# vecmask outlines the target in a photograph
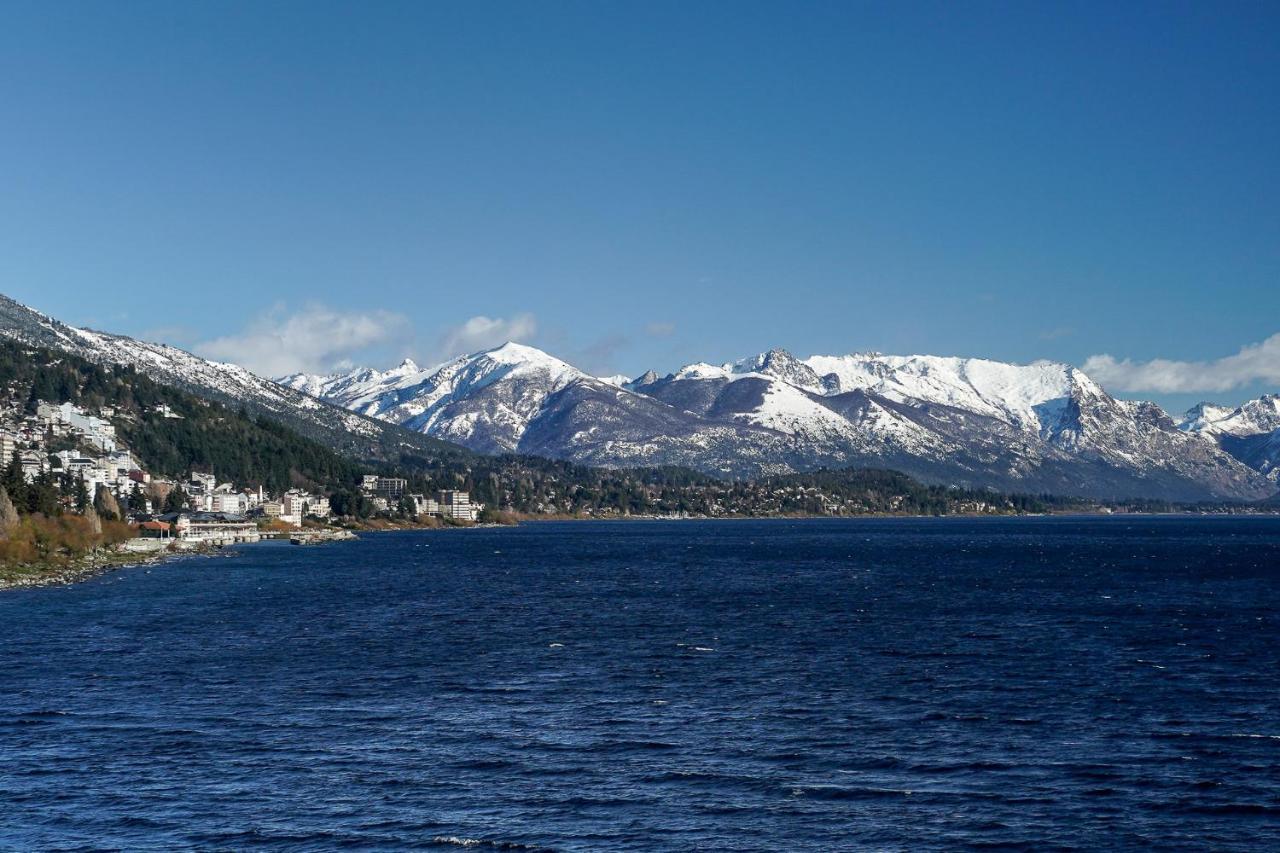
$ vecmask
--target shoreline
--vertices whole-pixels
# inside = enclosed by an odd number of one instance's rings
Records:
[[[1154,518],[1158,517],[1235,518],[1257,518],[1280,517],[1280,511],[1228,513],[1183,511],[1169,512],[1107,512],[1091,510],[1039,513],[956,513],[940,514],[886,513],[862,513],[854,515],[809,514],[743,515],[739,514],[672,516],[655,515],[583,516],[558,515],[521,517],[515,525],[499,524],[487,525],[491,527],[507,527],[527,523],[567,522],[694,521],[750,521],[900,519],[1035,519],[1058,518]]]
[[[432,532],[505,529],[513,529],[527,523],[571,522],[678,522],[729,521],[773,521],[923,519],[939,520],[1089,518],[1097,519],[1150,518],[1277,518],[1280,513],[1206,513],[1184,512],[1156,513],[1113,513],[1081,511],[1037,514],[952,514],[946,515],[868,514],[842,516],[822,515],[787,515],[753,516],[740,515],[675,517],[637,515],[608,517],[574,516],[531,517],[521,518],[515,523],[477,523],[466,525],[393,525],[363,528],[335,528],[352,533],[369,534],[403,532]],[[0,592],[60,585],[68,586],[122,569],[153,565],[188,558],[210,558],[222,555],[230,556],[246,543],[222,546],[204,545],[185,550],[149,553],[103,552],[87,555],[64,566],[47,566],[25,575],[19,566],[17,575],[0,578]],[[354,536],[317,540],[308,547],[361,538]],[[261,541],[278,541],[287,537],[266,537]]]
[[[64,566],[36,566],[36,571],[11,577],[0,577],[0,593],[11,590],[36,588],[59,585],[68,586],[122,569],[153,565],[185,558],[207,558],[217,556],[225,549],[205,546],[181,551],[165,551],[152,553],[104,552],[87,555]]]

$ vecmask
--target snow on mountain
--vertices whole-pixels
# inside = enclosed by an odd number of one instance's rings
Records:
[[[605,465],[680,464],[723,475],[744,476],[825,466],[872,465],[897,468],[933,481],[1098,495],[1158,495],[1170,497],[1263,497],[1275,488],[1235,458],[1181,430],[1156,405],[1115,400],[1076,367],[1050,362],[1016,365],[978,359],[860,354],[799,359],[781,349],[718,365],[699,361],[662,378],[651,372],[634,380],[593,377],[533,347],[509,344],[423,371],[410,363],[386,372],[363,370],[332,377],[289,377],[281,381],[351,409],[486,452],[519,451]]]
[[[1201,434],[1208,438],[1214,433],[1209,428],[1212,424],[1229,416],[1234,410],[1230,407],[1218,405],[1206,402],[1201,402],[1187,411],[1178,423],[1179,428],[1185,431]]]
[[[0,295],[0,334],[36,346],[60,349],[104,363],[128,364],[156,379],[281,421],[344,452],[366,457],[461,452],[440,438],[483,452],[522,452],[603,465],[683,465],[723,476],[749,476],[822,467],[865,466],[896,468],[931,482],[1101,496],[1262,498],[1275,492],[1280,478],[1280,397],[1269,395],[1232,410],[1204,403],[1176,424],[1155,404],[1116,400],[1075,367],[1050,362],[1016,365],[978,359],[858,354],[798,359],[782,349],[719,365],[696,362],[668,376],[595,378],[536,348],[511,343],[425,369],[409,359],[388,370],[360,369],[328,376],[296,375],[272,382],[233,364],[214,362],[176,348],[65,325]]]
[[[325,402],[318,397],[258,376],[238,365],[208,360],[172,346],[144,342],[128,337],[69,326],[0,294],[0,335],[34,346],[66,351],[99,363],[129,365],[153,379],[229,405],[244,406],[255,413],[285,422],[297,431],[342,452],[362,458],[396,454],[408,450],[423,453],[460,452],[462,448],[451,448],[428,438]]]
[[[1280,428],[1280,395],[1268,394],[1233,409],[1208,403],[1200,403],[1187,412],[1179,424],[1180,428],[1207,436],[1229,435],[1244,436],[1268,433]]]
[[[1179,423],[1180,428],[1215,445],[1250,467],[1267,475],[1274,481],[1280,482],[1280,395],[1268,394],[1234,408],[1202,403],[1190,409]]]
[[[408,360],[390,371],[362,370],[322,378],[302,374],[281,378],[281,385],[310,393],[354,411],[487,452],[514,452],[530,420],[539,412],[547,396],[576,380],[596,381],[579,370],[535,348],[509,342],[499,347],[456,359],[427,371]]]
[[[1045,361],[1022,366],[974,358],[949,358],[930,356],[888,356],[877,354],[854,354],[843,356],[813,356],[803,362],[817,374],[827,378],[841,391],[863,389],[902,402],[914,401],[938,403],[996,417],[1030,431],[1043,432],[1058,423],[1073,391],[1102,394],[1101,389],[1078,370],[1068,365]]]

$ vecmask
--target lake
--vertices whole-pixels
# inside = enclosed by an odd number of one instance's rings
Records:
[[[311,549],[267,542],[228,556],[127,569],[73,586],[0,593],[0,849],[333,849],[773,850],[942,849],[977,847],[1280,849],[1280,518],[1116,517],[540,523],[505,529],[386,533]]]

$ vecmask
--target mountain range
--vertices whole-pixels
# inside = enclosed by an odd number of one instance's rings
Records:
[[[26,344],[61,350],[101,363],[125,364],[158,381],[280,422],[353,458],[389,461],[516,453],[606,467],[681,466],[723,478],[751,478],[824,468],[869,467],[897,469],[929,483],[1089,497],[1255,500],[1275,495],[1280,485],[1280,397],[1269,395],[1232,409],[1201,403],[1176,422],[1155,403],[1117,400],[1077,368],[1052,361],[1018,365],[980,359],[861,353],[800,359],[780,348],[727,364],[694,363],[664,376],[594,377],[534,347],[511,343],[425,369],[409,360],[389,370],[359,369],[327,376],[300,374],[268,380],[234,364],[210,361],[177,348],[67,325],[0,295],[0,335]]]
[[[1280,424],[1265,419],[1269,397],[1232,411],[1205,405],[1199,420],[1190,413],[1178,424],[1155,403],[1116,400],[1076,367],[1051,362],[1017,365],[980,359],[862,354],[800,358],[779,349],[727,364],[696,363],[661,377],[651,371],[635,379],[594,377],[536,348],[509,343],[425,369],[409,360],[390,370],[361,369],[327,376],[300,374],[279,378],[281,384],[375,419],[384,420],[486,453],[520,452],[603,466],[681,465],[721,477],[747,478],[826,467],[866,466],[898,469],[928,482],[1096,497],[1144,496],[1179,500],[1264,498],[1277,492]]]

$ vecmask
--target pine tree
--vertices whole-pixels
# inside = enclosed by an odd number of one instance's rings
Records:
[[[164,512],[180,512],[187,509],[188,501],[188,497],[184,490],[179,486],[175,486],[169,493],[166,498],[164,505]]]
[[[128,503],[129,511],[136,513],[141,513],[146,511],[146,499],[139,484],[135,482],[128,498]]]
[[[72,491],[75,507],[78,512],[84,513],[88,510],[91,510],[90,500],[83,474],[79,474],[76,478]]]
[[[23,471],[20,454],[15,452],[5,469],[3,476],[0,481],[12,501],[19,506],[25,506],[27,486]]]
[[[37,513],[50,517],[61,514],[61,508],[58,498],[58,492],[54,484],[56,479],[52,473],[46,471],[40,473],[26,491],[26,502],[28,513],[33,514]]]

